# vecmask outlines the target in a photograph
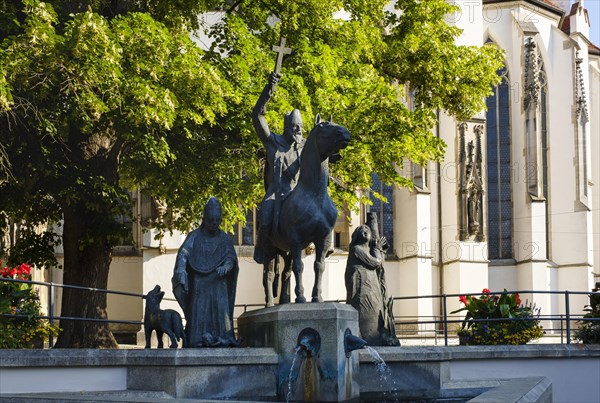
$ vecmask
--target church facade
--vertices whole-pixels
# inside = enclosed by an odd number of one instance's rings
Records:
[[[458,42],[465,45],[496,46],[505,51],[505,66],[497,72],[503,79],[487,100],[487,110],[467,121],[458,121],[440,112],[433,133],[447,144],[444,161],[422,167],[407,161],[401,169],[414,180],[414,189],[388,187],[374,176],[373,188],[388,198],[387,204],[375,199],[372,206],[363,206],[361,214],[341,214],[332,237],[336,250],[327,260],[323,283],[323,297],[327,300],[345,300],[344,279],[349,239],[353,229],[364,222],[367,211],[378,211],[381,232],[391,245],[385,265],[388,293],[397,297],[476,293],[487,287],[493,291],[512,290],[550,292],[546,294],[523,293],[522,299],[537,304],[542,314],[555,316],[566,313],[564,296],[550,293],[563,290],[589,292],[600,277],[600,49],[589,41],[589,21],[584,1],[554,0],[455,0],[461,11],[448,18],[448,22],[464,30]],[[143,223],[133,222],[134,235],[141,249],[126,248],[114,255],[108,288],[145,294],[158,284],[169,293],[176,252],[185,236],[178,233],[156,240],[152,231],[142,232]],[[241,314],[244,304],[263,304],[262,267],[253,261],[252,253],[256,230],[253,212],[249,212],[247,224],[234,232],[234,238],[240,263],[236,314]],[[402,320],[439,318],[443,308],[440,297],[396,301],[394,314]],[[109,315],[111,319],[141,320],[143,315],[142,301],[134,302],[122,296],[109,296]],[[150,202],[138,194],[135,216],[151,215],[148,210],[164,211],[164,206],[148,206]],[[305,285],[313,284],[312,254],[305,256]],[[588,298],[581,295],[570,298],[570,309],[580,313]],[[47,281],[60,282],[60,270],[49,271]],[[447,311],[458,309],[458,298],[448,298]],[[164,301],[163,308],[179,309],[175,302]],[[121,332],[134,331],[133,327],[121,325],[114,328]]]
[[[537,0],[506,1],[484,0],[480,2],[456,1],[462,11],[450,21],[462,29],[461,44],[497,46],[505,51],[505,67],[497,72],[503,80],[487,100],[487,111],[469,121],[459,122],[441,114],[436,132],[447,144],[445,163],[428,165],[417,175],[427,178],[414,191],[396,190],[394,194],[394,237],[399,259],[396,269],[388,269],[387,274],[395,273],[399,295],[456,294],[490,290],[589,291],[600,278],[600,213],[598,209],[600,169],[600,49],[589,41],[589,21],[584,2]],[[556,316],[566,312],[563,295],[525,293],[526,299],[541,308],[541,314]],[[438,315],[440,302],[418,299],[403,315]],[[570,298],[570,309],[580,309],[587,303],[587,297]],[[453,299],[450,306],[458,307]]]

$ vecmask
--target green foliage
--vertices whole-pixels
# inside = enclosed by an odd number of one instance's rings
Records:
[[[1,65],[0,67],[0,111],[9,109],[9,108],[12,103],[12,99],[11,90],[5,76],[4,69]],[[4,154],[2,154],[2,155],[4,159]]]
[[[47,320],[40,318],[41,312],[41,307],[38,295],[31,284],[5,281],[6,278],[24,280],[31,280],[31,267],[25,263],[15,267],[0,268],[0,314],[13,316],[0,316],[0,349],[15,349],[40,347],[37,342],[42,342],[51,335],[56,336],[60,330],[57,326],[50,325]]]
[[[485,108],[485,95],[489,95],[490,86],[498,83],[494,68],[502,67],[501,57],[502,52],[492,46],[484,46],[480,48],[473,46],[456,46],[454,42],[461,32],[457,27],[448,27],[445,22],[445,17],[454,12],[458,8],[443,1],[428,1],[401,0],[396,2],[396,8],[403,11],[402,16],[389,15],[390,23],[393,27],[390,36],[386,38],[387,46],[383,70],[400,82],[410,82],[412,88],[415,92],[415,102],[426,108],[440,108],[461,120],[468,119]]]
[[[0,211],[0,233],[5,233],[10,230],[9,225],[17,223],[19,234],[11,248],[7,264],[12,265],[17,265],[21,262],[26,261],[37,267],[57,267],[58,263],[55,253],[55,247],[60,245],[60,237],[56,232],[59,226],[46,225],[50,222],[56,222],[59,218],[59,212],[56,205],[50,198],[31,192],[22,192],[17,184],[11,182],[4,184],[3,190],[0,194],[0,204],[5,211]],[[7,215],[6,211],[12,212],[12,217]],[[13,217],[20,217],[18,221]]]
[[[48,222],[57,222],[65,212],[85,218],[85,232],[79,237],[80,247],[98,242],[117,243],[125,229],[114,221],[115,216],[126,213],[132,203],[124,189],[144,188],[145,193],[165,201],[175,212],[173,226],[186,230],[200,221],[203,205],[209,196],[218,196],[223,206],[225,226],[245,219],[245,211],[257,205],[262,195],[262,147],[252,127],[250,113],[276,58],[269,48],[284,36],[294,52],[284,60],[280,84],[266,116],[273,132],[282,133],[283,114],[295,107],[303,111],[307,132],[317,111],[348,127],[353,137],[340,162],[332,167],[331,191],[337,204],[352,206],[369,198],[355,189],[370,189],[372,172],[378,172],[386,183],[410,187],[413,183],[398,170],[407,159],[421,164],[442,158],[444,143],[431,132],[438,109],[465,120],[484,108],[484,100],[498,80],[495,72],[501,65],[501,52],[493,46],[467,47],[454,44],[461,31],[444,23],[445,16],[454,10],[443,0],[403,0],[396,2],[396,14],[383,11],[387,1],[325,0],[237,2],[235,8],[228,1],[124,1],[92,0],[79,2],[26,0],[9,2],[0,12],[0,21],[8,22],[0,30],[0,137],[12,178],[0,184],[0,194],[10,187],[12,200],[1,204],[0,209],[17,220],[26,219],[38,204],[26,211],[13,200],[43,200]],[[203,50],[190,37],[196,27],[210,38],[210,48]],[[225,9],[215,16],[216,24],[203,24],[199,13]],[[404,105],[410,93],[414,94],[414,108]]]
[[[589,295],[590,304],[585,307],[586,314],[582,317],[589,320],[584,320],[578,321],[579,325],[578,329],[575,330],[574,335],[574,339],[580,341],[585,344],[600,344],[600,283],[596,283],[596,288],[592,289],[593,293]]]
[[[450,313],[466,312],[460,331],[457,332],[462,344],[488,345],[505,344],[523,344],[543,336],[543,329],[539,324],[539,310],[531,306],[522,306],[518,293],[510,294],[504,288],[504,293],[500,295],[491,295],[489,289],[485,288],[479,298],[475,296],[460,296],[459,301],[466,306]]]

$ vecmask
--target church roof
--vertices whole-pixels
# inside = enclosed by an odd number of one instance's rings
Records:
[[[557,8],[559,8],[559,7],[554,1],[550,0],[541,0],[544,2],[548,4]]]
[[[571,30],[570,23],[570,16],[574,15],[578,12],[580,3],[577,1],[571,5],[571,8],[568,14],[563,11],[553,0],[520,0],[522,1],[543,8],[563,17],[558,27],[569,36]],[[588,54],[600,55],[600,48],[590,42],[588,46]],[[483,5],[513,2],[515,0],[482,0]],[[590,21],[587,13],[587,9],[584,10],[586,20]]]
[[[529,3],[535,6],[537,6],[554,13],[562,16],[564,12],[553,0],[521,0],[524,2]],[[501,3],[512,2],[515,0],[483,0],[483,5],[488,4]]]
[[[569,36],[571,32],[570,21],[570,16],[574,15],[578,12],[579,6],[579,2],[577,1],[571,5],[570,11],[562,20],[560,24],[559,28]],[[590,42],[588,46],[588,54],[600,55],[600,48]],[[587,9],[584,9],[585,17],[588,22],[589,18],[588,14]]]
[[[569,17],[571,14],[567,15],[563,18],[559,27],[561,30],[567,34],[570,34],[570,19]]]
[[[579,2],[577,1],[571,5],[571,8],[568,14],[566,14],[560,26],[560,29],[564,32],[568,34],[570,34],[570,19],[569,17],[574,15],[577,13],[579,6]],[[587,9],[585,9],[585,13],[587,14]]]

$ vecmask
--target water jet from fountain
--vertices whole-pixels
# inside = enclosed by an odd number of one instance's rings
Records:
[[[295,352],[290,369],[290,371],[288,379],[288,389],[286,397],[286,402],[289,403],[292,393],[292,381],[293,371],[297,357],[302,349],[301,346],[297,346],[295,350]]]

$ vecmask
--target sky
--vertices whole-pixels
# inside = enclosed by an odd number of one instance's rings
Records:
[[[588,14],[590,21],[590,39],[596,46],[600,46],[600,0],[584,0],[584,7],[588,10]]]

